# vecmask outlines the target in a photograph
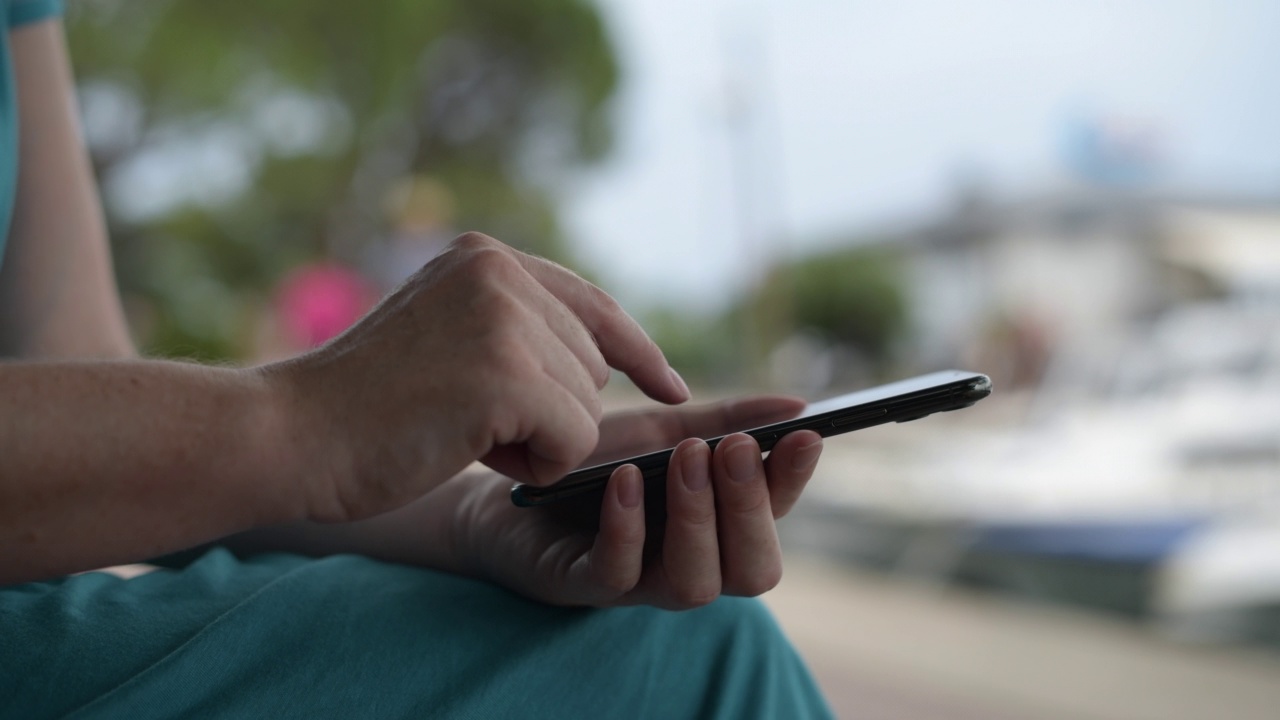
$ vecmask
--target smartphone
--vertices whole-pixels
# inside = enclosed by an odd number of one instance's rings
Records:
[[[756,439],[762,452],[768,452],[779,439],[791,432],[808,428],[826,437],[887,423],[912,421],[934,413],[969,407],[992,392],[992,383],[985,374],[949,369],[839,396],[809,404],[799,416],[781,422],[742,431]],[[512,502],[519,507],[543,506],[568,500],[589,501],[593,498],[597,509],[608,479],[617,468],[625,464],[637,465],[645,480],[646,510],[665,510],[666,472],[674,447],[658,451],[577,470],[552,485],[544,487],[516,484],[511,491]],[[706,440],[712,450],[722,440],[722,436]]]

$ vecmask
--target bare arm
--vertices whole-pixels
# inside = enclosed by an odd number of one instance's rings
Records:
[[[146,557],[206,541],[264,522],[292,518],[289,498],[268,491],[279,483],[261,470],[279,462],[260,434],[272,423],[261,399],[262,382],[250,374],[165,363],[0,363],[0,585]],[[19,114],[19,163],[14,211],[0,274],[0,354],[38,360],[128,358],[134,355],[112,274],[105,225],[89,162],[77,125],[73,83],[60,23],[52,20],[20,28],[10,35]]]
[[[408,281],[355,327],[329,344],[300,358],[251,371],[142,361],[0,364],[0,582],[15,582],[146,558],[250,529],[308,519],[340,523],[373,518],[416,501],[478,459],[524,482],[548,484],[585,460],[596,445],[600,410],[599,389],[608,377],[608,364],[621,367],[649,395],[673,403],[687,399],[687,390],[643,331],[605,294],[557,266],[513,251],[488,237],[467,234]]]
[[[35,579],[117,562],[132,561],[217,538],[254,525],[299,517],[290,505],[297,500],[271,490],[282,486],[280,448],[266,445],[272,422],[261,379],[250,373],[166,363],[64,363],[0,363],[0,584]],[[113,277],[104,221],[88,158],[78,130],[73,84],[60,22],[49,20],[21,28],[10,34],[19,112],[19,163],[14,211],[0,274],[0,354],[41,361],[134,356]],[[263,473],[275,464],[277,477]]]
[[[122,358],[134,355],[112,273],[105,224],[87,154],[78,131],[73,82],[60,22],[50,20],[20,28],[10,35],[18,102],[20,131],[18,187],[6,253],[0,269],[0,354],[32,358]]]
[[[132,355],[111,275],[100,208],[75,126],[69,71],[59,25],[50,21],[15,32],[13,44],[22,107],[22,159],[11,246],[0,283],[0,340],[34,363],[0,363],[0,585],[153,557],[256,528],[316,520],[345,524],[331,530],[309,526],[293,531],[315,548],[359,550],[403,559],[404,537],[432,546],[437,564],[466,571],[452,552],[454,506],[432,503],[450,494],[428,495],[477,459],[521,481],[546,484],[581,463],[596,446],[601,412],[598,393],[611,366],[626,373],[651,397],[671,404],[687,400],[688,390],[644,332],[605,293],[556,265],[518,253],[485,236],[465,234],[350,331],[327,346],[294,361],[248,371],[110,358]],[[421,517],[398,508],[436,507],[426,532],[411,536]]]
[[[218,369],[178,363],[119,361],[0,365],[0,563],[0,584],[28,581],[118,563],[131,562],[203,543],[255,526],[301,519],[306,509],[293,485],[299,473],[288,463],[288,450],[301,444],[287,432],[267,381],[259,371]]]

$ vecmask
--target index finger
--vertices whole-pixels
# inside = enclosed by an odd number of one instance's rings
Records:
[[[608,365],[624,373],[649,397],[668,404],[678,404],[689,399],[690,393],[682,378],[671,368],[662,352],[634,319],[629,316],[613,298],[599,288],[556,263],[522,253],[515,253],[529,274],[576,315],[591,334]]]

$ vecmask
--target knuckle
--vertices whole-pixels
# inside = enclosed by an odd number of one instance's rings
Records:
[[[562,479],[585,461],[594,449],[595,441],[586,431],[578,433],[565,434],[557,440],[541,445],[536,457],[530,458],[531,468],[538,485],[550,485]],[[526,423],[535,422],[525,418]]]
[[[641,553],[644,547],[645,539],[645,531],[643,525],[633,527],[625,525],[615,525],[601,532],[609,533],[605,537],[608,543],[617,549],[620,554]],[[633,584],[638,581],[638,574],[630,579]]]
[[[576,396],[586,413],[591,416],[591,423],[598,425],[604,416],[604,403],[598,390],[591,383],[589,378],[584,377],[580,374],[577,378],[572,393]]]
[[[518,298],[496,283],[485,287],[482,291],[477,293],[476,304],[482,316],[481,320],[490,333],[497,337],[510,340],[517,340],[523,343],[528,329],[531,325],[529,321],[530,310]]]
[[[623,595],[634,589],[638,581],[638,577],[628,573],[615,572],[603,573],[603,574],[597,578],[597,585],[607,593],[615,597]]]
[[[669,511],[674,520],[688,527],[696,532],[709,527],[713,530],[717,519],[716,510],[709,498],[707,502],[693,502],[677,503],[675,507]]]
[[[487,286],[506,287],[516,280],[518,275],[524,272],[520,262],[500,246],[495,243],[488,245],[479,245],[470,247],[460,264],[460,268],[464,275],[482,287]]]
[[[610,371],[608,365],[597,350],[587,361],[586,366],[594,386],[598,389],[604,388],[610,378]]]
[[[594,284],[587,283],[587,290],[588,298],[595,307],[605,316],[611,318],[624,314],[622,307],[612,296]]]
[[[499,249],[491,248],[476,252],[468,259],[469,272],[479,280],[505,287],[515,280],[515,276],[522,271],[519,261]]]
[[[469,320],[476,325],[476,340],[487,352],[520,355],[528,354],[529,332],[527,318],[529,312],[516,297],[495,287],[489,292],[478,292],[471,301],[475,312]]]
[[[595,424],[584,426],[581,432],[575,434],[572,439],[573,443],[571,450],[573,457],[572,466],[566,469],[566,473],[573,470],[579,463],[587,458],[595,449],[599,441],[598,429]]]
[[[673,589],[673,596],[676,606],[685,609],[692,609],[707,606],[720,596],[720,585],[702,584],[696,584],[685,587],[680,587]]]
[[[511,420],[511,425],[526,428],[531,404],[543,395],[537,385],[541,380],[540,373],[532,363],[519,356],[505,355],[486,359],[473,374],[474,380],[468,383],[467,389],[473,398],[473,407],[478,411],[498,414]],[[536,399],[520,402],[520,398],[532,398]]]
[[[765,593],[777,587],[782,578],[782,567],[780,563],[773,563],[768,566],[760,569],[746,577],[736,579],[731,585],[735,588],[737,594],[744,596],[757,596]]]
[[[597,325],[603,332],[612,332],[623,328],[629,319],[628,315],[617,300],[597,286],[587,283],[586,298],[591,309]]]
[[[452,246],[459,249],[473,251],[488,248],[493,248],[500,247],[501,243],[491,237],[479,232],[473,231],[469,231],[461,234],[454,239],[451,243]]]
[[[597,427],[597,435],[598,433],[598,426],[604,416],[604,412],[603,403],[598,394],[594,393],[590,393],[586,399],[584,406],[590,416],[593,425]],[[593,448],[598,440],[598,436],[592,444]]]
[[[743,488],[744,492],[732,493],[725,493],[730,496],[721,500],[726,510],[735,516],[745,518],[751,518],[763,515],[771,516],[772,512],[770,498],[767,487],[762,486],[754,488]]]
[[[502,376],[528,380],[538,372],[538,364],[529,352],[525,340],[515,331],[498,329],[491,333],[488,339],[488,359]]]
[[[564,477],[566,469],[572,469],[565,463],[554,463],[538,458],[530,460],[529,476],[524,480],[530,485],[537,487],[549,487]]]

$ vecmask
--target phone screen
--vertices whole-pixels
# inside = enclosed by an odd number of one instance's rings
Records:
[[[791,421],[798,419],[806,419],[835,412],[862,407],[880,407],[881,402],[897,397],[914,395],[920,392],[941,388],[956,380],[966,380],[986,377],[961,371],[945,371],[894,382],[809,403],[798,417]]]
[[[991,393],[991,380],[983,374],[957,370],[949,370],[916,377],[846,394],[809,404],[799,416],[780,422],[743,431],[755,438],[763,452],[768,452],[776,441],[788,433],[803,429],[813,430],[826,437],[891,422],[907,422],[938,412],[955,410],[970,406]],[[521,507],[532,507],[574,498],[601,496],[609,477],[620,465],[633,464],[639,468],[646,481],[646,506],[665,498],[666,467],[674,448],[667,449],[577,470],[553,485],[540,487],[518,484],[512,488],[512,502]],[[713,449],[724,436],[706,440]]]

